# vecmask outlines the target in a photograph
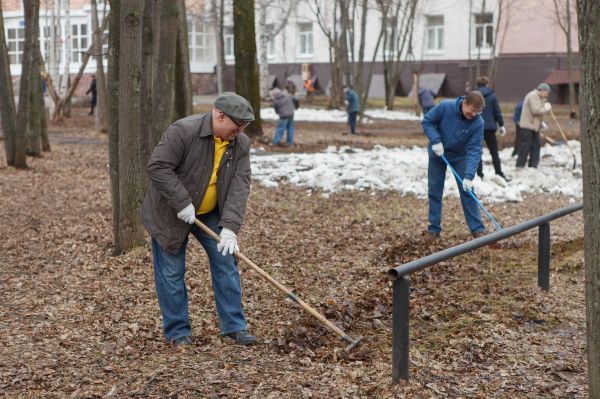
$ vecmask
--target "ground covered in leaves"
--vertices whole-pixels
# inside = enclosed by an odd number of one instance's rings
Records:
[[[163,342],[160,313],[155,295],[149,245],[118,257],[111,256],[111,209],[108,176],[106,135],[92,132],[91,122],[76,116],[74,126],[52,126],[52,151],[39,159],[29,159],[30,170],[0,169],[0,395],[5,397],[82,398],[92,397],[139,398],[195,397],[292,398],[405,398],[586,398],[585,318],[582,213],[553,221],[551,291],[547,293],[537,288],[537,231],[531,231],[444,263],[411,276],[411,381],[395,386],[391,384],[391,285],[385,274],[389,268],[470,239],[457,199],[445,199],[443,239],[429,244],[421,234],[426,228],[427,200],[379,192],[340,192],[327,197],[318,191],[284,185],[274,190],[254,184],[245,225],[240,237],[241,252],[353,336],[364,336],[361,345],[349,353],[343,351],[345,344],[242,264],[244,303],[251,330],[261,342],[249,348],[235,346],[219,337],[206,258],[198,243],[190,246],[187,277],[194,346],[183,353],[173,350]],[[424,144],[417,122],[381,122],[370,125],[359,138],[342,137],[342,124],[297,123],[299,147],[272,151],[316,151],[330,144],[353,144],[361,147]],[[506,227],[570,204],[568,197],[531,195],[522,203],[493,204],[487,209]],[[266,136],[272,138],[273,124],[266,123]]]

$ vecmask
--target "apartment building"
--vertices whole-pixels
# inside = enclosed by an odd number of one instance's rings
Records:
[[[411,87],[413,70],[436,77],[440,95],[451,96],[462,94],[473,83],[477,69],[486,74],[493,58],[496,70],[495,89],[502,100],[517,100],[543,80],[553,85],[553,100],[566,101],[567,68],[565,35],[558,21],[553,0],[418,0],[412,34],[402,53],[403,74],[396,90],[398,95],[406,95]],[[260,64],[261,56],[260,36],[275,32],[264,46],[271,79],[281,82],[290,77],[301,82],[302,65],[310,67],[325,91],[329,85],[331,47],[326,33],[333,30],[334,0],[256,0],[256,38]],[[195,94],[216,92],[215,76],[217,27],[211,8],[212,1],[186,0],[192,77]],[[365,61],[374,60],[371,95],[383,97],[383,54],[392,55],[397,49],[381,45],[375,50],[384,18],[391,19],[391,14],[383,16],[372,1],[368,8],[365,38]],[[69,8],[71,33],[69,70],[74,74],[79,69],[83,55],[92,41],[90,0],[69,0]],[[2,0],[12,75],[19,76],[23,47],[24,24],[21,0]],[[233,89],[234,40],[231,1],[225,1],[223,34],[226,69],[226,88]],[[52,15],[61,15],[60,37],[65,35],[64,0],[42,0],[40,12],[41,39],[46,57],[49,50],[47,26]],[[578,51],[576,17],[573,9],[572,23],[575,78],[578,82]],[[356,56],[360,32],[360,12],[352,22]],[[59,51],[59,69],[64,71],[67,47],[62,40]],[[90,60],[85,70],[86,75],[91,75],[97,69],[94,60]],[[108,8],[103,0],[97,0],[101,16]],[[391,38],[392,33],[389,27],[384,34]]]

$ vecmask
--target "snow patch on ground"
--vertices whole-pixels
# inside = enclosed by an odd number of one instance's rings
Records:
[[[347,120],[347,113],[343,110],[331,110],[307,108],[303,108],[301,107],[294,112],[294,121],[332,122],[338,122],[345,123]],[[365,111],[365,116],[372,119],[403,120],[412,120],[419,121],[421,118],[414,115],[414,114],[402,111],[389,111],[382,109],[369,109]],[[279,118],[273,108],[265,108],[261,110],[261,118],[267,120],[275,120]]]
[[[275,187],[284,182],[298,186],[321,189],[326,193],[344,190],[391,190],[399,192],[404,195],[411,194],[421,198],[427,198],[427,173],[428,157],[426,148],[387,148],[379,145],[372,150],[330,146],[324,152],[312,154],[296,153],[257,155],[252,156],[253,177],[266,187]],[[580,141],[571,140],[570,144],[577,156],[577,168],[572,170],[573,158],[566,145],[544,146],[541,150],[541,161],[538,169],[529,168],[519,169],[515,168],[515,158],[511,157],[512,149],[508,148],[500,152],[503,171],[512,180],[508,183],[494,174],[489,152],[484,148],[484,179],[475,178],[474,185],[478,197],[486,202],[523,201],[523,193],[551,193],[577,198],[582,198],[582,181]],[[451,172],[447,171],[445,187],[445,195],[458,196],[458,189]]]

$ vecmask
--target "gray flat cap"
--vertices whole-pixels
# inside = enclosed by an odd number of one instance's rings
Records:
[[[232,92],[224,92],[218,96],[214,103],[214,106],[227,115],[236,120],[241,121],[254,121],[255,119],[252,107],[246,99]]]
[[[540,83],[537,87],[537,90],[544,91],[550,91],[550,86],[548,84],[544,83]]]

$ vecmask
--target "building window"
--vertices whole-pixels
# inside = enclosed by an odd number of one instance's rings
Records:
[[[494,36],[493,17],[493,13],[482,13],[480,14],[474,14],[475,28],[475,36],[474,34],[475,42],[474,47],[484,49],[491,49],[493,45]]]
[[[224,51],[225,57],[232,58],[234,57],[234,36],[233,27],[224,27]]]
[[[313,27],[312,23],[299,23],[298,25],[300,48],[299,54],[302,56],[312,56],[314,51],[313,44]]]
[[[51,35],[51,26],[43,26],[43,37],[44,55],[44,59],[47,60],[50,58],[50,44],[52,38]],[[55,42],[55,55],[59,64],[62,58],[62,53],[60,50],[60,44]],[[53,28],[55,28],[55,38],[58,40],[61,36],[61,26],[57,25]]]
[[[444,20],[443,16],[427,16],[427,28],[426,41],[427,39],[426,49],[429,51],[438,51],[443,50],[444,46]]]
[[[7,41],[8,53],[10,61],[10,64],[21,64],[24,47],[24,28],[8,28],[7,31]]]
[[[192,62],[208,62],[214,60],[212,42],[213,44],[213,37],[206,24],[199,21],[190,21],[188,28],[188,36],[190,52],[190,57]]]
[[[76,63],[82,63],[84,55],[88,49],[88,31],[87,24],[73,24],[71,26],[72,34],[71,38],[72,48],[72,58],[71,62]]]
[[[273,35],[274,28],[274,24],[269,24],[265,26],[265,34],[269,35],[269,39],[267,43],[267,57],[271,58],[275,56],[275,39]]]

